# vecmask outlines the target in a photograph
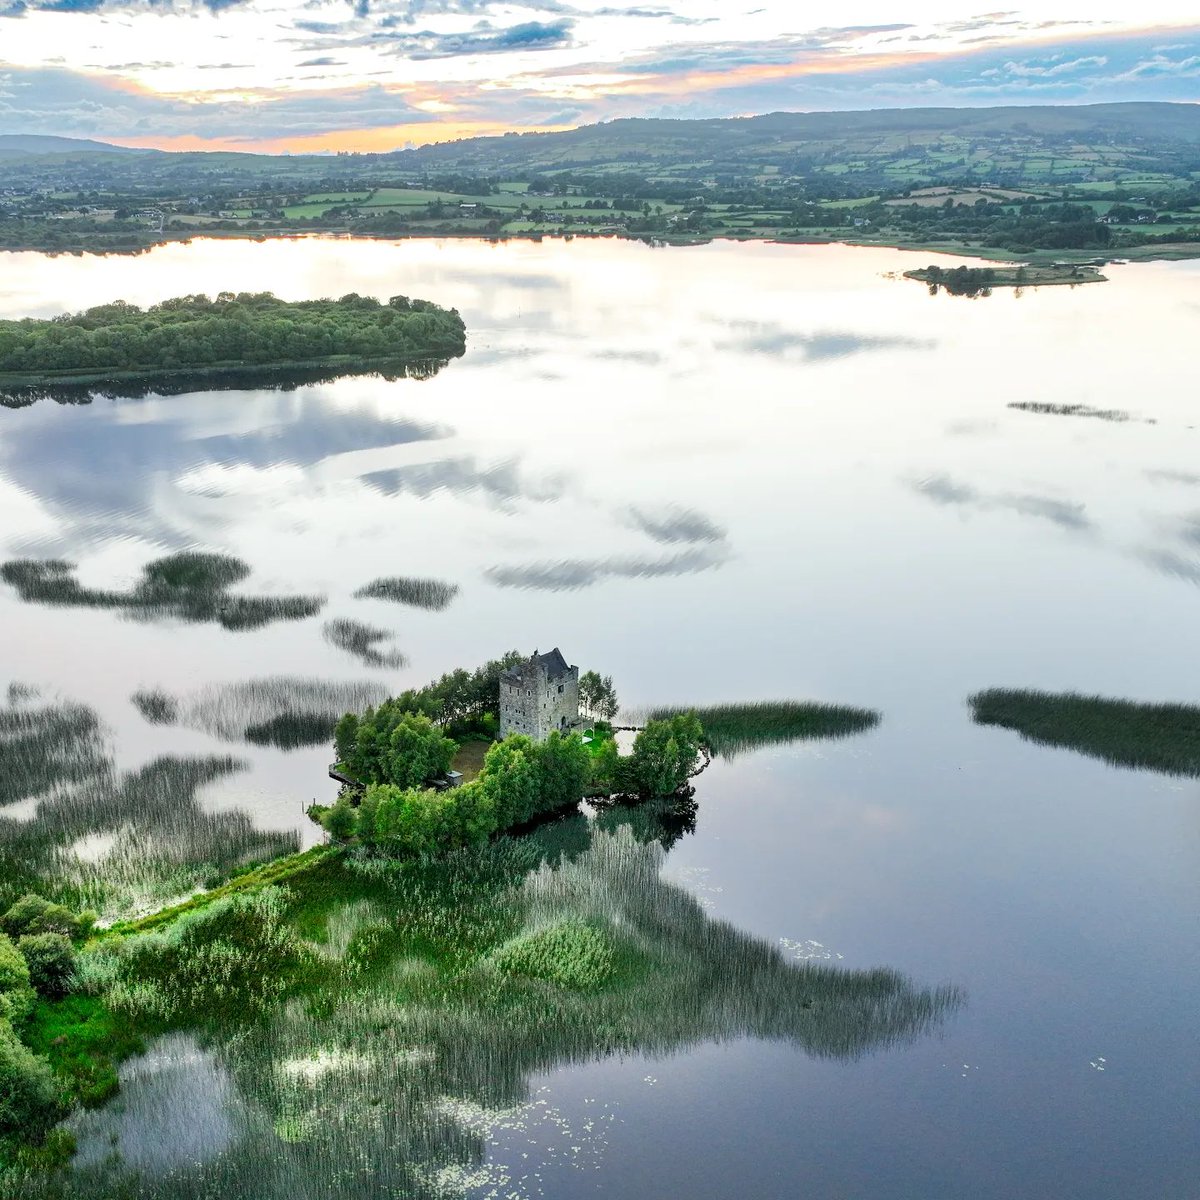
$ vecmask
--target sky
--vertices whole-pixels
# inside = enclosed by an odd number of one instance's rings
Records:
[[[1200,9],[1181,0],[1043,0],[1034,7],[985,12],[959,0],[226,0],[0,0],[0,133],[52,134],[171,149],[227,149],[278,152],[378,151],[475,135],[564,128],[622,117],[725,117],[777,111],[1151,100],[1200,102]]]

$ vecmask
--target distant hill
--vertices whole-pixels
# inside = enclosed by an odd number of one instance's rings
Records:
[[[533,168],[551,166],[578,168],[606,163],[727,162],[784,155],[808,156],[858,148],[869,156],[911,145],[921,147],[948,140],[973,139],[989,143],[1010,143],[1014,138],[1046,148],[1074,141],[1082,145],[1148,143],[1157,149],[1172,144],[1200,145],[1200,103],[1132,102],[1070,106],[1017,106],[982,108],[921,108],[826,112],[778,112],[754,117],[700,120],[639,118],[622,119],[561,132],[515,134],[434,144],[396,153],[394,158],[431,167],[484,170],[518,166]]]
[[[99,153],[121,154],[146,153],[145,151],[92,140],[50,136],[9,134],[0,134],[0,156]]]

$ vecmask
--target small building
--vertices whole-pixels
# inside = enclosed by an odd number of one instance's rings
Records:
[[[568,665],[559,648],[545,654],[535,652],[531,657],[503,672],[499,681],[500,737],[506,737],[512,734],[525,734],[535,741],[543,741],[553,729],[564,732],[579,724],[579,670],[577,666]]]

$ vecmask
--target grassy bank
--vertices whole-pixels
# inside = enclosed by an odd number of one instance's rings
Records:
[[[662,719],[681,712],[695,711],[703,727],[706,741],[713,753],[729,758],[760,747],[800,740],[837,738],[851,736],[874,728],[882,718],[877,711],[848,706],[799,701],[776,701],[755,703],[717,705],[692,708],[679,706],[657,708],[649,714],[651,719]]]
[[[1152,704],[1071,693],[1053,693],[1031,690],[988,689],[971,696],[968,702],[976,723],[1006,728],[1037,744],[1070,749],[1114,765],[1151,770],[1178,776],[1200,776],[1200,706],[1164,703]]]

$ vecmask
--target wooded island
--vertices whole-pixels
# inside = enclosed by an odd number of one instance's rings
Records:
[[[203,295],[180,296],[143,309],[122,300],[53,318],[0,321],[0,385],[21,386],[151,375],[181,371],[239,372],[304,366],[345,367],[347,373],[359,373],[367,366],[445,360],[465,353],[465,326],[458,312],[424,300],[395,296],[386,302],[353,293],[339,298],[289,302],[268,293],[222,293],[214,301]]]

